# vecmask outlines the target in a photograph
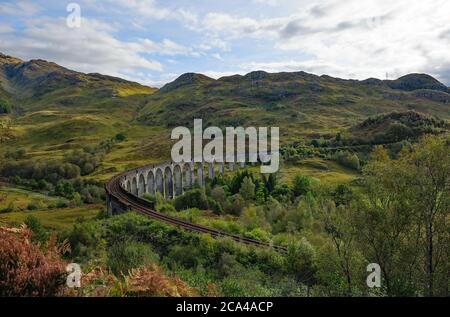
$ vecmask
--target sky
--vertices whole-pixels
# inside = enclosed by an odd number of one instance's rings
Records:
[[[271,72],[290,71],[305,71],[319,75],[326,74],[334,77],[360,79],[373,77],[394,79],[409,73],[428,73],[450,86],[450,1],[444,0],[229,0],[222,1],[206,0],[83,0],[73,1],[51,0],[0,0],[0,52],[26,60],[39,58],[52,61],[71,69],[83,72],[94,72],[121,77],[158,88],[186,72],[202,73],[214,78],[258,70]]]

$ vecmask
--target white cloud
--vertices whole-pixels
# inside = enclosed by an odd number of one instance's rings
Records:
[[[294,12],[289,16],[258,18],[233,16],[226,13],[207,13],[202,22],[203,30],[217,37],[231,41],[244,40],[248,38],[271,41],[275,43],[274,49],[278,52],[283,52],[292,58],[287,59],[250,64],[274,71],[303,69],[337,76],[358,78],[381,77],[388,71],[393,77],[412,72],[427,72],[444,80],[450,80],[450,74],[444,71],[450,69],[449,40],[448,34],[450,27],[449,23],[450,1],[440,0],[423,0],[419,1],[401,0],[393,2],[389,0],[369,0],[365,1],[355,0],[344,1],[332,0],[322,0]],[[300,55],[298,59],[292,57],[296,53]],[[303,60],[306,55],[308,60]]]
[[[279,5],[279,4],[278,0],[252,0],[252,2],[258,4],[262,4],[271,6],[275,6]]]
[[[185,9],[176,7],[174,8],[165,7],[158,5],[155,0],[109,0],[105,1],[112,5],[124,8],[133,12],[133,14],[142,17],[160,20],[165,19],[172,19],[194,24],[197,23],[197,15]]]
[[[55,62],[69,68],[85,72],[99,72],[105,74],[124,77],[128,74],[132,74],[142,69],[149,71],[162,71],[163,67],[160,63],[144,56],[151,45],[154,49],[149,52],[169,53],[173,50],[180,50],[181,48],[171,41],[167,40],[150,45],[144,40],[129,42],[120,41],[111,34],[113,27],[95,20],[84,18],[80,28],[67,28],[65,19],[46,19],[31,21],[29,26],[18,35],[14,34],[0,34],[0,46],[9,54],[18,56],[25,59],[38,58],[44,58]]]
[[[211,54],[212,57],[220,61],[224,61],[223,60],[222,56],[218,53],[215,53]]]
[[[0,33],[9,33],[14,32],[14,30],[11,26],[6,24],[0,23]]]
[[[239,7],[231,9],[232,4],[217,5],[210,2],[187,2],[180,0],[165,1],[159,0],[79,0],[82,8],[82,27],[78,29],[68,29],[65,24],[65,7],[61,7],[60,19],[42,18],[55,13],[55,0],[47,2],[39,1],[0,1],[0,15],[5,18],[0,25],[0,50],[25,59],[40,58],[54,61],[67,67],[86,72],[99,72],[158,84],[172,78],[163,71],[163,60],[169,71],[210,69],[206,73],[215,78],[233,73],[217,71],[209,66],[211,57],[221,61],[216,68],[220,70],[238,69],[237,74],[258,69],[274,72],[303,70],[315,73],[348,78],[384,77],[387,71],[391,78],[413,72],[426,72],[450,84],[450,25],[448,21],[450,1],[446,0],[313,0],[251,0]]]
[[[191,53],[191,49],[167,39],[163,39],[160,43],[155,42],[149,39],[139,39],[138,43],[141,45],[140,51],[148,53],[157,53],[161,55],[166,55],[170,56],[179,55],[187,55]]]
[[[39,6],[28,1],[17,1],[15,2],[8,2],[0,3],[0,14],[11,15],[16,17],[21,16],[30,16],[35,14],[40,11],[40,7]]]
[[[201,73],[211,78],[218,79],[222,77],[235,75],[238,74],[243,74],[242,70],[230,71],[220,71],[208,70],[210,71],[205,71]]]

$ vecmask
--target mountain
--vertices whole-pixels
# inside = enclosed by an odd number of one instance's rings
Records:
[[[409,74],[394,80],[390,81],[386,80],[385,83],[390,87],[394,89],[398,89],[406,91],[410,91],[426,89],[431,90],[441,91],[446,93],[450,93],[450,89],[440,82],[431,76],[426,74]]]
[[[144,96],[154,93],[156,89],[118,78],[97,74],[86,74],[68,69],[54,63],[43,60],[23,61],[17,58],[0,54],[0,126],[8,126],[8,141],[1,144],[0,157],[7,151],[13,151],[20,147],[26,150],[30,157],[56,158],[60,157],[69,150],[97,144],[102,141],[113,138],[117,133],[126,132],[130,140],[134,140],[134,133],[150,134],[142,131],[152,130],[150,127],[136,128],[133,122],[145,100]]]
[[[300,72],[269,73],[262,71],[254,71],[243,76],[239,75],[223,77],[216,80],[200,74],[187,73],[163,87],[154,94],[146,97],[146,104],[140,112],[139,121],[149,124],[171,127],[180,125],[191,126],[194,118],[203,118],[206,123],[221,126],[249,125],[258,126],[279,126],[283,134],[288,137],[334,132],[344,128],[348,128],[371,116],[394,111],[407,111],[412,110],[446,119],[450,118],[450,95],[447,87],[429,75],[419,74],[411,74],[392,81],[373,79],[360,81],[335,78],[325,75],[321,76]]]
[[[352,127],[348,131],[351,139],[364,140],[369,143],[389,143],[396,142],[410,138],[417,138],[425,134],[440,134],[450,132],[450,121],[426,115],[413,111],[407,111],[405,112],[393,112],[371,117]]]
[[[281,142],[288,142],[302,138],[313,138],[333,136],[338,132],[344,132],[371,117],[393,112],[405,113],[410,111],[443,119],[450,119],[450,95],[441,83],[428,75],[411,74],[394,81],[386,81],[377,79],[357,80],[348,80],[299,72],[268,73],[263,71],[256,71],[243,75],[236,75],[213,79],[201,74],[187,73],[158,90],[118,78],[97,74],[87,74],[70,70],[54,63],[42,60],[23,61],[17,58],[0,54],[0,124],[6,118],[8,129],[8,141],[1,143],[0,158],[4,152],[24,148],[30,157],[54,158],[62,156],[69,150],[91,145],[113,138],[120,132],[127,138],[109,154],[103,163],[106,170],[129,167],[129,161],[142,165],[154,160],[167,159],[171,144],[170,129],[178,125],[192,126],[194,118],[204,118],[204,125],[231,126],[280,126]],[[373,135],[383,129],[382,125],[368,129],[359,129]],[[359,138],[363,137],[352,130],[352,134]]]
[[[66,106],[73,107],[82,106],[92,102],[96,103],[119,96],[125,96],[137,94],[146,94],[153,93],[155,89],[131,82],[118,78],[96,74],[86,74],[70,70],[54,63],[39,59],[26,62],[16,58],[9,56],[0,53],[0,88],[11,96],[9,98],[14,110],[19,111],[35,110],[44,108]]]

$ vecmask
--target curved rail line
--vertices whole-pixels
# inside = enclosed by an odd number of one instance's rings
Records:
[[[121,179],[125,176],[127,172],[120,173],[112,178],[106,183],[105,188],[107,193],[129,209],[149,217],[156,220],[161,221],[174,226],[178,226],[188,231],[208,234],[215,238],[224,237],[228,237],[235,241],[249,245],[272,248],[279,252],[286,252],[288,248],[281,246],[276,246],[271,244],[248,238],[224,232],[193,223],[174,217],[162,214],[153,210],[153,206],[150,202],[135,195],[125,190],[121,185]]]

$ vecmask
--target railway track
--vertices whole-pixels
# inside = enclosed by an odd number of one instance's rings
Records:
[[[112,196],[118,201],[129,209],[159,221],[175,226],[180,227],[188,231],[192,232],[208,234],[215,238],[226,237],[238,242],[259,247],[271,248],[279,252],[286,252],[288,248],[281,246],[276,246],[271,244],[248,238],[224,232],[193,223],[174,217],[162,214],[152,209],[151,203],[128,192],[120,185],[121,179],[126,173],[126,172],[115,176],[106,183],[105,188],[108,194]]]

